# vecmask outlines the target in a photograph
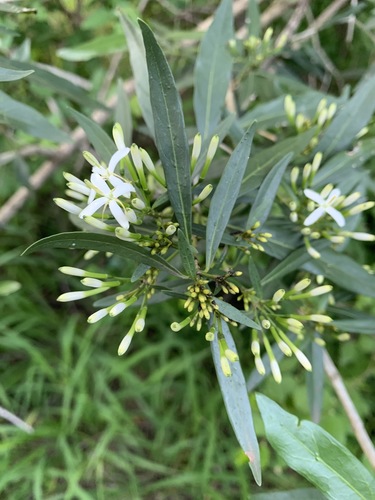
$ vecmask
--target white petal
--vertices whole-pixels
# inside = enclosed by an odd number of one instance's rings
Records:
[[[108,170],[113,173],[115,169],[120,160],[127,156],[130,150],[129,148],[125,147],[118,151],[112,156],[108,165]]]
[[[55,204],[64,210],[68,212],[76,215],[80,213],[81,209],[80,207],[69,201],[61,198],[54,198],[54,200]]]
[[[336,209],[332,207],[328,207],[327,206],[326,211],[338,225],[340,227],[344,227],[345,225],[345,219],[343,215]]]
[[[322,216],[325,212],[325,209],[321,207],[319,207],[313,211],[305,220],[303,224],[306,226],[309,226],[315,223],[318,219],[322,217]]]
[[[135,192],[135,189],[130,183],[121,181],[121,185],[116,186],[114,190],[113,191],[113,195],[116,199],[120,196],[124,196],[128,198],[129,197],[131,192]]]
[[[107,203],[107,199],[103,197],[100,197],[91,203],[84,209],[80,212],[79,217],[82,218],[93,215],[97,210]]]
[[[325,201],[320,194],[310,189],[305,189],[304,192],[305,196],[310,199],[319,204],[319,205],[324,203]]]
[[[340,189],[336,188],[332,190],[327,199],[327,203],[331,203],[330,204],[337,198],[341,195],[341,193]]]
[[[108,196],[111,190],[110,189],[105,181],[99,174],[95,173],[93,173],[90,178],[91,183],[100,191],[103,195]]]
[[[117,202],[113,200],[109,202],[109,207],[112,214],[117,221],[124,229],[128,229],[129,227],[129,221],[125,213],[121,207],[116,203]]]

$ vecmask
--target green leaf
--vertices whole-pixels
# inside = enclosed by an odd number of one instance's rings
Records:
[[[87,92],[76,83],[74,74],[60,70],[51,66],[33,63],[32,61],[26,63],[21,61],[14,60],[10,60],[0,56],[0,64],[7,68],[25,71],[26,70],[33,70],[30,76],[29,81],[38,87],[46,87],[59,95],[64,96],[73,101],[91,108],[106,108],[105,106],[89,96]],[[69,80],[70,77],[72,81]]]
[[[191,246],[184,233],[178,228],[178,247],[181,260],[184,269],[189,277],[193,279],[196,277],[196,268]]]
[[[256,189],[273,166],[289,153],[293,154],[292,158],[294,158],[306,148],[316,133],[316,129],[313,128],[295,137],[289,138],[277,143],[273,146],[262,150],[251,158],[243,179],[240,192],[240,196],[245,195],[249,191]]]
[[[263,291],[261,285],[260,278],[256,264],[254,259],[251,253],[248,256],[248,271],[251,284],[254,289],[256,293],[257,297],[262,298],[263,296]]]
[[[273,447],[291,468],[303,476],[323,492],[327,499],[350,499],[359,498],[365,500],[373,498],[375,487],[375,479],[365,467],[342,445],[327,432],[317,425],[307,421],[299,421],[297,417],[288,413],[270,399],[263,395],[257,394],[256,398],[265,427],[267,439]]]
[[[156,255],[152,255],[149,251],[132,243],[118,240],[112,236],[83,232],[68,232],[58,234],[44,238],[34,243],[26,249],[22,254],[25,255],[43,248],[91,249],[106,252],[110,252],[122,258],[137,261],[155,268],[162,270],[179,277],[185,277],[182,273],[164,259]]]
[[[356,135],[370,120],[375,110],[375,101],[374,97],[375,91],[375,75],[366,78],[361,82],[356,91],[349,101],[347,101],[340,111],[336,114],[328,128],[324,131],[321,139],[315,151],[321,151],[327,156],[337,151],[347,148],[352,142]]]
[[[249,459],[249,465],[252,471],[254,478],[259,486],[261,483],[261,474],[259,448],[254,428],[252,414],[244,376],[241,368],[240,361],[231,363],[232,376],[226,377],[223,373],[221,368],[219,347],[216,333],[215,338],[211,343],[211,349],[217,376],[224,401],[229,419],[238,441],[241,447]],[[234,341],[228,326],[225,322],[222,322],[222,328],[224,336],[228,346],[232,351],[237,352]]]
[[[245,227],[248,229],[252,227],[256,222],[260,222],[261,226],[266,221],[273,205],[274,200],[286,168],[290,161],[294,153],[289,153],[276,164],[268,174],[262,183],[260,187],[255,200],[251,208],[247,222]]]
[[[213,131],[221,119],[225,102],[225,98],[231,76],[232,64],[232,59],[228,49],[228,41],[234,37],[233,28],[232,2],[229,0],[223,0],[216,12],[212,23],[203,38],[196,61],[194,79],[194,109],[198,129],[204,139],[212,135]]]
[[[11,98],[6,94],[0,90],[0,122],[10,126],[16,129],[20,129],[34,137],[50,140],[50,141],[59,143],[71,141],[69,135],[57,128],[41,114],[31,107]]]
[[[116,147],[114,143],[103,129],[95,122],[90,118],[71,108],[68,108],[69,113],[75,118],[77,122],[82,128],[85,132],[90,142],[93,146],[95,150],[100,156],[103,161],[108,164],[112,156],[116,151]]]
[[[312,372],[306,372],[307,389],[311,420],[316,423],[319,423],[321,415],[321,411],[323,402],[324,388],[324,377],[323,354],[323,348],[311,340],[304,349],[305,353],[312,365]]]
[[[375,276],[370,274],[359,264],[350,257],[346,255],[340,254],[332,250],[327,249],[321,252],[321,258],[304,265],[304,268],[311,272],[324,275],[325,277],[343,288],[359,294],[375,297]]]
[[[357,334],[362,334],[375,335],[375,331],[374,327],[375,323],[375,316],[359,311],[352,309],[330,306],[327,311],[331,317],[343,318],[341,319],[334,320],[331,324],[342,331]]]
[[[189,150],[181,102],[170,67],[150,28],[143,21],[139,20],[145,46],[149,77],[151,102],[154,120],[156,144],[163,167],[167,185],[169,198],[177,220],[188,241],[191,239],[192,212],[192,199]]]
[[[244,325],[261,331],[261,327],[251,319],[242,311],[233,306],[229,303],[221,300],[215,297],[215,303],[219,306],[219,311],[230,319]]]
[[[285,491],[275,491],[268,493],[264,493],[256,494],[251,496],[251,500],[324,500],[325,497],[317,490],[313,488],[300,488],[302,489],[297,489]]]
[[[211,200],[207,222],[206,241],[206,269],[210,268],[229,220],[233,208],[237,200],[242,180],[250,153],[254,132],[254,126],[251,126],[245,134],[233,152],[225,168]]]
[[[117,84],[117,104],[115,110],[115,121],[121,124],[124,135],[124,141],[126,145],[132,144],[133,126],[133,121],[132,117],[130,101],[126,91],[124,87],[124,82],[120,79],[118,79]]]
[[[124,51],[124,42],[122,34],[112,33],[108,35],[98,36],[94,39],[72,47],[58,49],[57,52],[58,57],[68,61],[87,61],[94,58],[108,55]]]
[[[260,39],[261,31],[261,25],[260,12],[257,0],[249,0],[248,5],[247,15],[248,33],[249,36],[254,36]]]
[[[127,17],[120,12],[119,13],[120,21],[126,38],[129,51],[129,56],[135,83],[135,89],[144,120],[152,137],[155,138],[154,122],[150,98],[150,88],[148,84],[149,79],[147,66],[145,49],[141,32],[138,26]]]
[[[307,252],[305,246],[299,248],[291,253],[283,260],[269,273],[261,280],[263,286],[272,281],[276,279],[280,279],[287,274],[298,269],[299,269],[309,261],[313,259]],[[329,244],[327,241],[319,241],[314,244],[314,248],[321,253],[321,250]]]
[[[0,81],[2,82],[6,82],[18,80],[23,78],[35,72],[32,70],[28,70],[24,71],[8,69],[6,68],[0,68]]]

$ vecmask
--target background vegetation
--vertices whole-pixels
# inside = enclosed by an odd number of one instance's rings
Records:
[[[125,358],[116,357],[118,343],[132,322],[123,314],[117,321],[88,326],[85,318],[93,311],[83,303],[59,305],[54,298],[68,290],[68,280],[56,270],[67,263],[66,251],[19,257],[24,248],[39,238],[71,229],[72,225],[51,199],[64,191],[63,170],[76,173],[86,169],[80,151],[87,147],[85,135],[77,128],[69,107],[92,116],[109,131],[122,110],[110,108],[121,81],[125,81],[132,117],[121,115],[129,140],[148,146],[132,84],[128,50],[116,10],[148,21],[161,42],[182,92],[187,123],[193,125],[191,85],[193,63],[205,22],[219,2],[184,1],[138,2],[82,0],[38,1],[1,4],[0,66],[21,70],[40,69],[27,78],[3,83],[0,94],[0,204],[1,245],[0,358],[0,406],[16,414],[35,429],[33,433],[24,432],[4,419],[0,421],[0,492],[3,498],[68,499],[267,498],[259,494],[229,424],[209,353],[201,336],[171,333],[169,324],[177,315],[169,303],[150,310],[147,332],[138,338],[136,348]],[[282,56],[285,72],[320,90],[339,95],[346,84],[354,85],[374,61],[375,2],[318,2],[260,1],[263,28],[272,25],[277,34],[286,30],[290,44]],[[328,347],[370,436],[375,434],[375,379],[373,339],[371,335],[353,336],[348,343],[332,340]],[[300,418],[310,418],[304,378],[294,359],[283,361],[283,382],[280,387],[269,377],[257,388]],[[253,399],[256,428],[260,439],[265,491],[310,487],[307,482],[286,466],[265,441],[260,417]],[[330,383],[325,390],[323,412],[320,424],[369,467]],[[361,262],[370,261],[375,247],[351,244],[350,252]],[[40,113],[28,121],[20,109],[14,109],[4,93]],[[246,24],[246,2],[237,2],[237,31]],[[359,295],[356,303],[361,310],[375,314],[374,302]],[[296,27],[287,23],[298,8],[305,9]],[[33,126],[41,115],[57,128],[42,122],[35,137]],[[69,265],[82,266],[82,256],[71,253]],[[321,498],[313,493],[299,492],[295,498]],[[368,215],[370,228],[374,213]]]

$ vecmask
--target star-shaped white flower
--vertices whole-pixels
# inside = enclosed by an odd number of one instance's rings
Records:
[[[334,189],[325,197],[318,193],[310,189],[305,189],[304,192],[305,196],[316,203],[319,206],[305,219],[304,224],[305,226],[309,226],[317,222],[326,212],[336,222],[339,227],[345,227],[345,219],[343,215],[336,209],[332,206],[341,193],[339,189]]]
[[[103,212],[108,205],[109,210],[120,226],[125,229],[129,229],[129,222],[135,222],[136,218],[134,211],[129,208],[125,208],[123,204],[118,198],[122,196],[126,198],[130,198],[131,193],[135,192],[135,188],[129,183],[117,179],[121,182],[113,189],[109,187],[104,179],[97,173],[93,173],[91,176],[91,183],[93,187],[92,193],[101,195],[100,197],[92,200],[90,198],[88,205],[80,212],[79,217],[84,218],[88,216],[91,216],[104,206]]]

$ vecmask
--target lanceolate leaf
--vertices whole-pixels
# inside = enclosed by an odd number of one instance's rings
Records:
[[[251,158],[244,175],[240,192],[241,196],[252,190],[256,189],[273,166],[289,153],[293,153],[293,158],[304,150],[308,145],[316,133],[316,129],[311,129],[295,137],[289,138],[277,143],[274,145],[259,152]]]
[[[181,102],[171,70],[166,59],[151,30],[143,21],[139,20],[145,46],[149,77],[151,102],[154,120],[156,143],[165,174],[169,198],[178,222],[188,241],[190,241],[192,220],[191,214],[192,200],[189,151]]]
[[[343,149],[350,145],[358,132],[367,124],[372,116],[375,109],[375,101],[374,97],[375,91],[375,74],[363,81],[358,87],[355,93],[351,98],[336,115],[329,126],[324,133],[315,151],[322,151],[326,156]]]
[[[121,241],[111,236],[84,232],[67,232],[47,237],[36,242],[27,248],[23,254],[28,254],[37,250],[45,248],[90,249],[105,252],[110,252],[122,258],[136,261],[167,272],[178,277],[184,277],[184,275],[164,259],[156,255],[152,255],[149,251],[130,242]]]
[[[259,448],[253,424],[252,414],[244,376],[239,361],[231,363],[232,376],[226,377],[223,373],[221,368],[219,347],[216,333],[214,341],[211,342],[211,347],[215,368],[229,419],[238,441],[242,449],[249,459],[249,465],[252,471],[254,478],[259,486],[261,483],[261,474]],[[237,352],[234,341],[228,326],[225,322],[222,322],[222,329],[228,346],[232,351]]]
[[[321,252],[321,258],[309,263],[305,264],[304,268],[317,274],[322,274],[327,278],[343,288],[359,294],[375,297],[375,276],[368,273],[362,266],[346,255],[340,254],[332,250],[327,249]]]
[[[314,342],[310,341],[303,350],[311,362],[312,366],[312,372],[306,372],[307,388],[311,420],[316,423],[319,423],[321,415],[324,391],[324,378],[323,355],[323,348]]]
[[[289,153],[276,164],[268,174],[264,180],[258,192],[255,200],[251,208],[249,216],[246,225],[247,229],[251,228],[256,222],[260,222],[261,226],[266,221],[271,210],[273,203],[275,197],[284,173],[287,166],[292,158],[293,154]]]
[[[141,32],[138,26],[120,12],[119,15],[120,19],[126,38],[129,50],[129,55],[135,82],[135,88],[142,114],[148,128],[152,137],[155,137],[154,124],[150,98],[150,89],[148,83],[148,70],[146,60],[146,55]]]
[[[41,138],[60,143],[63,142],[70,142],[70,137],[64,132],[59,130],[40,113],[31,107],[15,100],[10,97],[5,93],[0,90],[0,122],[10,126],[16,129],[20,129],[34,137]]]
[[[323,492],[326,498],[334,500],[341,499],[357,499],[367,500],[373,497],[375,489],[375,478],[350,452],[328,433],[316,424],[306,421],[298,421],[297,417],[285,411],[270,399],[265,396],[258,394],[257,401],[265,427],[266,435],[272,447],[276,450],[289,466],[307,479]]]
[[[33,70],[23,71],[4,68],[0,68],[0,82],[6,82],[18,80],[23,78],[33,73],[34,72]]]
[[[196,275],[196,268],[194,259],[190,244],[185,235],[179,228],[178,231],[178,247],[180,255],[181,260],[184,268],[188,276],[194,279]]]
[[[256,494],[251,496],[251,500],[324,500],[325,498],[320,491],[313,488],[302,488],[298,489],[283,491],[273,491],[269,493],[262,493]]]
[[[248,130],[232,154],[225,168],[211,200],[207,223],[206,240],[206,269],[210,268],[229,220],[233,208],[236,202],[240,188],[242,179],[250,153],[254,132],[254,128],[252,125]]]
[[[105,163],[109,163],[112,156],[116,151],[116,147],[114,143],[103,129],[96,123],[90,118],[86,116],[71,108],[69,108],[69,112],[76,120],[85,132],[89,140],[95,149],[96,152],[100,155],[100,159],[104,161]]]
[[[223,0],[216,12],[213,22],[207,31],[202,41],[197,59],[195,68],[194,103],[194,108],[198,129],[204,139],[210,136],[220,120],[223,112],[225,98],[231,76],[232,60],[228,48],[228,41],[234,36],[233,31],[233,26],[232,3],[230,0]]]
[[[261,327],[240,310],[228,303],[219,299],[215,298],[215,301],[218,306],[221,313],[222,313],[230,319],[246,326],[256,329],[260,330]]]

